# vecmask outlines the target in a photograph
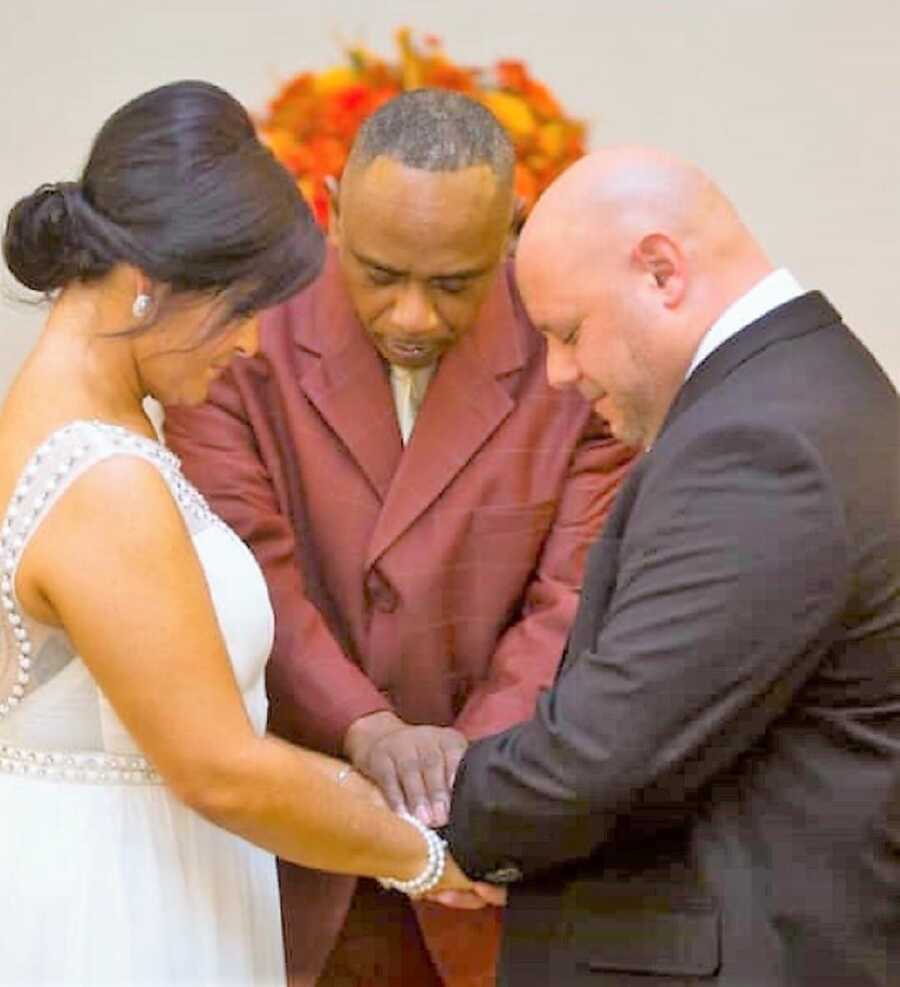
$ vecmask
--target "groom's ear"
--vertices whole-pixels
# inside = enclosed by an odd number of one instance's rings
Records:
[[[632,261],[646,277],[648,282],[660,297],[666,308],[676,308],[684,298],[686,287],[687,266],[684,255],[677,242],[664,234],[655,233],[644,236],[632,252]]]

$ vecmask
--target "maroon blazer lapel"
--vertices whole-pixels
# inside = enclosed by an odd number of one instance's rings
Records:
[[[330,251],[322,277],[321,290],[316,294],[309,318],[299,320],[295,328],[295,342],[305,353],[301,365],[307,365],[299,379],[300,387],[347,449],[382,501],[386,498],[403,451],[390,385],[385,365],[357,319],[345,290],[335,254]]]
[[[410,442],[401,458],[369,547],[366,563],[370,566],[421,516],[472,458],[514,409],[514,401],[499,379],[520,369],[525,364],[526,355],[520,327],[514,315],[505,272],[501,271],[475,325],[442,359],[423,401]]]

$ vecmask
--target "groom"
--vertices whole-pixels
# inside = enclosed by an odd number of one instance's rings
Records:
[[[545,985],[775,987],[896,987],[900,982],[900,433],[897,394],[888,379],[821,293],[804,291],[787,270],[775,269],[719,190],[697,169],[647,149],[609,149],[578,162],[547,191],[524,228],[515,265],[526,308],[548,341],[547,371],[554,386],[579,389],[623,440],[649,450],[623,486],[606,527],[589,556],[578,614],[554,689],[540,697],[534,719],[469,747],[457,775],[448,834],[453,854],[470,875],[511,884],[499,983],[513,987]]]

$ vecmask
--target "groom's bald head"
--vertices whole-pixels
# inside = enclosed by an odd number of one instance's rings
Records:
[[[516,266],[518,282],[531,317],[551,342],[547,369],[553,384],[578,386],[626,441],[647,442],[655,435],[703,334],[720,313],[772,267],[724,194],[698,167],[660,151],[639,146],[600,150],[575,163],[541,196],[522,232]]]

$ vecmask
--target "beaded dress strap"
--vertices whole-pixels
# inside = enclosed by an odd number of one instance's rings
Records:
[[[17,666],[11,676],[3,676],[8,685],[0,690],[0,719],[10,714],[25,696],[30,682],[33,650],[24,615],[15,594],[15,580],[17,569],[28,540],[57,499],[74,480],[89,467],[113,455],[124,454],[137,455],[154,463],[161,472],[184,516],[197,525],[212,523],[224,525],[210,510],[204,498],[182,476],[179,459],[161,444],[120,426],[96,421],[76,420],[51,434],[31,456],[15,488],[0,527],[0,601],[15,644]]]

